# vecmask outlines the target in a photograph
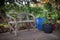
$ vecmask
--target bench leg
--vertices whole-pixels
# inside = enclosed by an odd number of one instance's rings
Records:
[[[17,36],[17,22],[15,25],[14,35]]]
[[[13,32],[16,37],[17,35],[17,24],[12,24],[8,23],[10,32],[12,34]]]

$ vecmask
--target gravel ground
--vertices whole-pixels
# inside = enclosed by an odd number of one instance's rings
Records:
[[[22,30],[18,31],[18,35],[16,36],[13,35],[15,34],[11,34],[8,32],[4,33],[0,33],[0,40],[60,40],[60,31],[53,31],[55,32],[49,34],[47,33],[42,32],[44,31],[39,31],[36,29],[31,29],[30,31],[26,30]]]

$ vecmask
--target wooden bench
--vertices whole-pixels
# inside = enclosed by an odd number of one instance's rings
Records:
[[[19,15],[18,13],[17,18],[12,17],[11,15],[7,15],[9,18],[9,20],[8,24],[10,28],[10,33],[12,29],[16,37],[17,33],[17,28],[19,23],[25,23],[29,26],[33,26],[31,27],[35,28],[35,17],[34,15],[29,13],[30,14],[25,13],[27,14],[23,13],[20,14]],[[33,18],[31,20],[29,17],[29,16]],[[34,24],[32,24],[33,22]],[[13,26],[15,27],[12,27]]]

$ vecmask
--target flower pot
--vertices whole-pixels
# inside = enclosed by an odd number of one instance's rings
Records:
[[[53,28],[52,24],[44,24],[43,27],[43,31],[46,33],[52,33],[53,32]]]

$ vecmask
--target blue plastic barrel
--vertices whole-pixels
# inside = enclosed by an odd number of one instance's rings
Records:
[[[43,24],[45,20],[45,18],[36,18],[36,25],[38,29],[39,30],[43,30]]]

